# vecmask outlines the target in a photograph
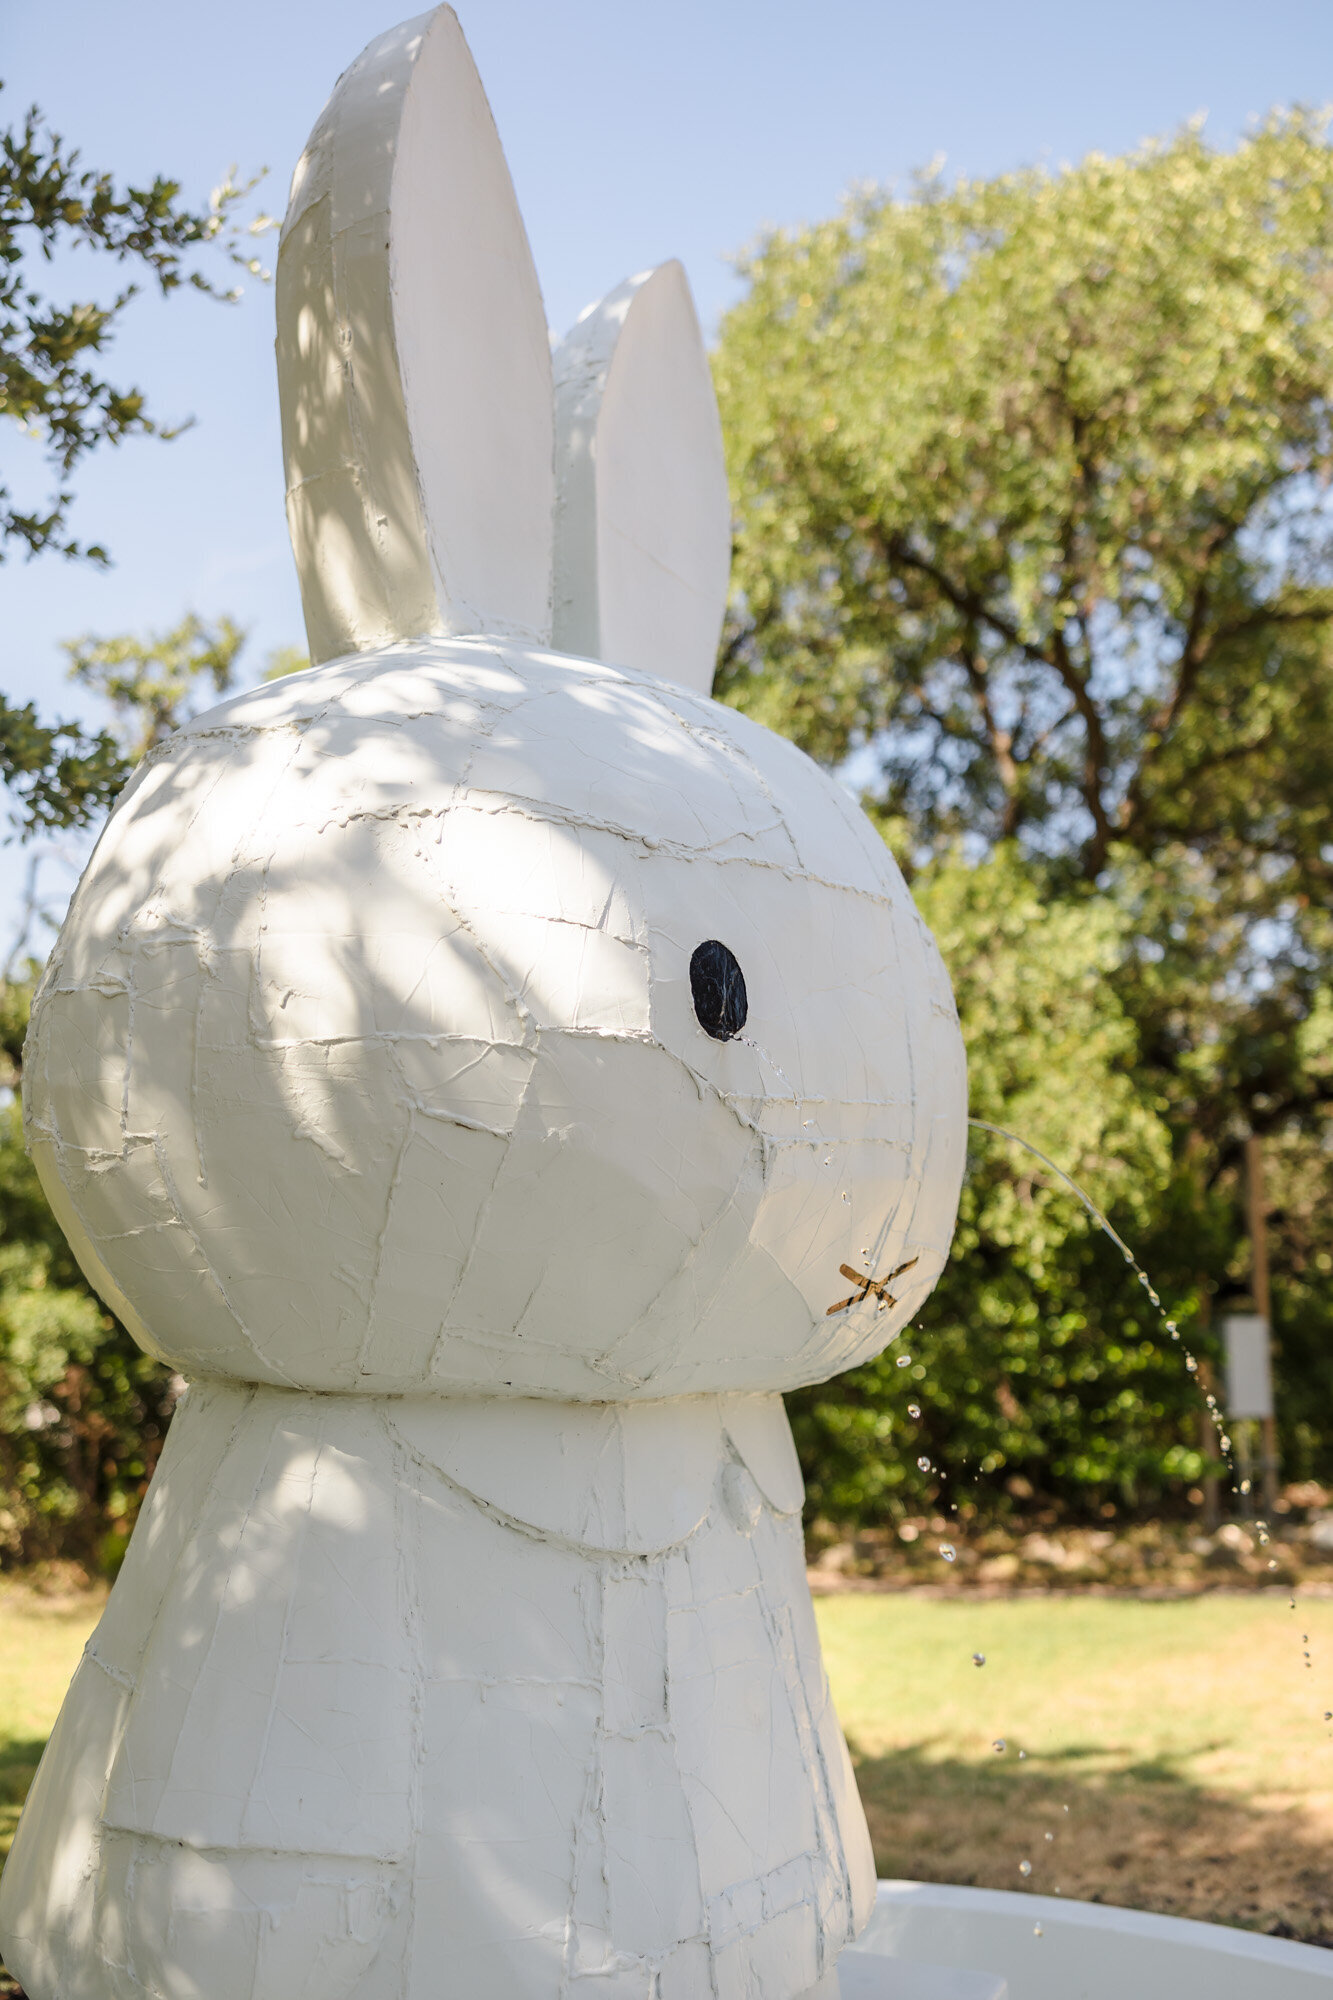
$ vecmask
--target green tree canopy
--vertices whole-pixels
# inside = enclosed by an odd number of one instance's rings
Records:
[[[119,635],[108,638],[87,637],[65,643],[71,678],[98,693],[113,711],[119,736],[135,761],[195,712],[197,696],[201,686],[220,696],[232,685],[236,661],[245,641],[245,632],[225,615],[210,623],[190,613],[176,627],[155,636]]]
[[[1022,1132],[1103,1195],[1197,1330],[1211,1298],[1245,1288],[1248,1258],[1237,1173],[1246,1132],[1270,1134],[1275,1159],[1277,1310],[1292,1366],[1278,1370],[1291,1439],[1302,1425],[1302,1469],[1333,1470],[1333,1427],[1319,1407],[1317,1349],[1333,1344],[1333,1308],[1319,1303],[1316,1212],[1332,1213],[1333,847],[1326,800],[1333,761],[1333,162],[1322,119],[1276,113],[1229,153],[1211,149],[1196,125],[1126,157],[951,185],[927,175],[906,197],[861,193],[828,223],[769,235],[741,264],[746,294],[725,320],[714,364],[733,484],[737,560],[718,688],[827,764],[857,773],[940,936],[961,1001],[976,1112]],[[1200,1467],[1191,1408],[1142,1357],[1159,1332],[1117,1258],[1020,1165],[979,1140],[952,1267],[921,1319],[912,1371],[875,1370],[805,1397],[798,1418],[816,1496],[844,1514],[890,1477],[922,1497],[910,1462],[867,1446],[912,1384],[936,1418],[935,1450],[998,1470],[1019,1455],[1034,1484],[1066,1493],[1107,1480],[1144,1493]],[[1094,1411],[1092,1352],[1121,1356],[1116,1424]],[[1119,1120],[1120,1140],[1090,1147],[1088,1135]]]
[[[67,515],[74,494],[66,482],[78,463],[99,444],[120,442],[134,433],[174,437],[181,426],[162,426],[148,411],[145,395],[138,387],[114,384],[103,372],[104,356],[124,309],[147,279],[166,297],[184,285],[228,301],[240,296],[234,288],[222,289],[193,258],[199,250],[212,245],[229,261],[259,275],[262,267],[246,240],[273,226],[265,215],[240,225],[237,209],[256,183],[237,186],[233,170],[200,209],[183,202],[179,182],[158,175],[148,187],[119,187],[110,174],[80,167],[80,155],[44,125],[35,106],[19,125],[0,132],[0,409],[21,431],[43,444],[61,483],[42,511],[16,507],[10,490],[0,485],[0,561],[14,542],[31,555],[50,550],[105,563],[108,554],[100,544],[81,544],[69,535]],[[134,274],[107,301],[54,302],[38,284],[38,272],[59,250],[82,245]]]
[[[1021,835],[1096,878],[1117,841],[1150,853],[1174,838],[1225,849],[1228,868],[1275,863],[1294,884],[1330,883],[1325,794],[1333,737],[1326,631],[1333,612],[1333,524],[1326,491],[1333,464],[1333,161],[1319,120],[1278,115],[1230,154],[1211,150],[1196,127],[1121,160],[1095,156],[1058,175],[1029,172],[949,187],[927,178],[907,201],[867,194],[826,225],[769,236],[742,265],[748,293],[724,324],[716,372],[736,490],[738,600],[723,669],[731,696],[829,761],[873,745],[885,808],[909,819],[914,840]]]

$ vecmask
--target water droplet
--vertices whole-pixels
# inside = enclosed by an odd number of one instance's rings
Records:
[[[979,1668],[985,1666],[985,1654],[978,1652],[974,1652],[972,1658],[974,1666]]]
[[[897,1358],[896,1365],[901,1368],[907,1367],[911,1365],[912,1357],[909,1355],[902,1355]]]
[[[995,1753],[999,1754],[1003,1754],[1007,1747],[1005,1739],[995,1739],[992,1746]]]
[[[1066,1815],[1070,1810],[1069,1804],[1065,1804],[1062,1809]]]
[[[951,1563],[956,1560],[956,1550],[952,1544],[946,1542],[940,1544],[938,1553],[946,1562]]]
[[[1048,1842],[1053,1842],[1055,1838],[1055,1834],[1051,1831],[1046,1831],[1043,1838]]]
[[[908,1412],[911,1417],[915,1419],[919,1419],[921,1415],[921,1409],[919,1405],[915,1403],[909,1403],[908,1408]]]
[[[1220,1447],[1224,1453],[1229,1453],[1231,1449],[1231,1440],[1229,1436],[1224,1433],[1219,1436]],[[1248,1482],[1246,1482],[1246,1488],[1248,1489]]]
[[[1193,1356],[1186,1356],[1186,1364],[1187,1371],[1193,1374],[1197,1373],[1198,1364]]]
[[[803,1129],[811,1129],[814,1124],[814,1120],[808,1118],[803,1121]]]
[[[1026,1760],[1028,1754],[1025,1750],[1019,1749],[1018,1756],[1020,1761]]]
[[[1042,1924],[1039,1922],[1033,1925],[1033,1935],[1039,1938],[1043,1936],[1044,1932]]]
[[[1270,1559],[1268,1563],[1268,1569],[1271,1571],[1276,1570],[1278,1566],[1276,1560]]]
[[[923,1472],[927,1472],[931,1470],[931,1462],[928,1456],[924,1455],[920,1455],[917,1460],[918,1469]]]
[[[844,1191],[841,1196],[843,1203],[850,1204],[851,1200],[850,1192]]]
[[[823,1164],[826,1168],[832,1164],[832,1156],[830,1155],[824,1159]]]
[[[1032,1870],[1032,1864],[1030,1860],[1024,1859],[1018,1864],[1019,1872],[1024,1878],[1030,1877]]]
[[[1239,1492],[1243,1495],[1248,1495],[1251,1490],[1251,1482],[1248,1478],[1241,1481],[1239,1487]]]

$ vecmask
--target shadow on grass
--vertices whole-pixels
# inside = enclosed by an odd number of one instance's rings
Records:
[[[1006,1749],[984,1763],[940,1755],[927,1740],[877,1757],[851,1747],[880,1875],[1051,1894],[1239,1926],[1333,1946],[1333,1872],[1328,1839],[1305,1811],[1259,1809],[1242,1799],[1199,1786],[1165,1757],[1115,1765],[1115,1746],[1065,1745],[1048,1755]],[[0,1738],[0,1860],[7,1848],[45,1743]],[[0,2000],[23,1999],[0,1965]],[[1191,1759],[1218,1746],[1199,1743],[1187,1752]]]
[[[1049,1757],[1006,1748],[984,1764],[938,1754],[927,1741],[872,1757],[851,1746],[881,1875],[1064,1896],[1229,1924],[1333,1946],[1333,1876],[1328,1835],[1303,1809],[1265,1810],[1237,1796],[1202,1788],[1167,1757],[1116,1765],[1114,1749],[1067,1746]],[[1213,1746],[1200,1744],[1187,1753],[1192,1759]]]

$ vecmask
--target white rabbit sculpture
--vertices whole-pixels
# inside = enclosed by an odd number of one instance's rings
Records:
[[[803,1569],[800,1478],[779,1394],[872,1356],[905,1326],[947,1256],[965,1147],[964,1060],[946,975],[884,844],[842,790],[793,747],[708,698],[730,556],[720,432],[697,321],[678,265],[633,280],[583,317],[552,364],[533,264],[487,104],[454,15],[445,5],[377,40],[340,81],[296,172],[279,265],[278,351],[291,522],[315,667],[217,706],[146,757],[108,823],[72,905],[36,1002],[24,1078],[30,1144],[45,1188],[90,1280],[147,1349],[189,1378],[126,1562],[61,1711],[0,1888],[0,1939],[31,2000],[769,2000],[837,1993],[837,1956],[868,1918],[875,1885],[866,1828],[823,1673]]]

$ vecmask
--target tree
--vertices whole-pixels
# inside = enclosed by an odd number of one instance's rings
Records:
[[[1058,177],[1032,172],[948,188],[928,178],[907,202],[867,195],[817,229],[771,235],[741,267],[749,290],[724,325],[716,372],[736,487],[738,608],[723,661],[728,692],[832,762],[860,743],[874,746],[885,807],[908,816],[916,839],[1022,836],[1096,880],[1117,841],[1151,853],[1171,839],[1231,844],[1235,866],[1274,859],[1296,880],[1329,884],[1321,810],[1333,725],[1326,635],[1333,615],[1333,532],[1325,491],[1333,470],[1333,161],[1319,121],[1276,116],[1231,154],[1210,151],[1196,127],[1119,161],[1094,156]]]
[[[16,798],[22,827],[26,835],[60,828],[91,825],[108,808],[132,768],[109,731],[88,732],[75,723],[43,724],[33,703],[13,704],[0,694],[0,780]]]
[[[177,1389],[168,1371],[142,1353],[88,1286],[43,1196],[35,1171],[24,1150],[18,1097],[23,1037],[39,965],[31,960],[0,983],[0,1142],[0,1562],[59,1556],[111,1568],[121,1555],[164,1436]]]
[[[273,226],[263,214],[242,223],[239,212],[256,181],[239,185],[230,173],[202,208],[183,202],[179,183],[158,175],[148,187],[120,187],[109,174],[80,167],[79,155],[45,127],[35,106],[20,124],[0,133],[0,411],[44,450],[56,478],[55,490],[37,507],[20,504],[9,486],[0,485],[0,562],[16,547],[30,557],[48,552],[105,565],[110,557],[101,542],[80,543],[69,530],[73,473],[91,450],[136,434],[172,438],[183,426],[165,426],[150,414],[142,390],[109,380],[102,360],[124,310],[146,280],[167,297],[185,285],[229,302],[240,294],[218,286],[197,259],[204,251],[263,276],[251,239]],[[15,705],[0,695],[0,779],[13,790],[25,830],[93,823],[128,776],[128,766],[109,732],[88,732],[73,723],[43,724],[33,704]],[[77,244],[134,274],[106,301],[55,302],[41,289],[36,272],[59,251]]]
[[[210,624],[189,613],[176,627],[145,639],[128,634],[104,639],[89,637],[65,643],[71,678],[96,691],[111,708],[130,756],[135,762],[194,712],[195,697],[201,684],[211,682],[214,694],[221,695],[232,685],[236,661],[247,635],[226,615]]]
[[[994,859],[1026,879],[1036,910],[1111,911],[1112,933],[1075,929],[1128,1034],[1113,1065],[1052,1064],[1064,1091],[1091,1101],[1126,1079],[1170,1135],[1171,1167],[1138,1228],[1196,1314],[1247,1280],[1237,1172],[1245,1133],[1257,1129],[1310,1176],[1279,1175],[1277,1308],[1293,1367],[1333,1336],[1333,1313],[1319,1300],[1308,1208],[1333,1209],[1327,1113],[1333,1104],[1333,952],[1326,777],[1333,764],[1333,425],[1333,160],[1318,119],[1276,114],[1231,153],[1210,150],[1197,126],[1125,158],[950,186],[927,176],[906,199],[860,195],[833,222],[768,237],[742,265],[747,293],[724,323],[715,365],[734,486],[737,584],[719,674],[726,697],[867,782],[867,802],[933,907],[966,855],[984,895],[946,945],[970,1036],[1010,988],[995,967],[1023,968],[1029,992],[1056,1001],[1011,928]],[[1013,1252],[1050,1336],[1072,1309],[1123,1355],[1133,1298],[1076,1221],[1052,1231],[1040,1272],[1006,1231],[990,1175],[1022,1214],[1024,1170],[980,1153],[953,1268],[922,1320],[922,1347],[955,1352],[994,1414],[998,1384],[976,1327],[994,1341],[1006,1283],[998,1259]],[[1289,1448],[1333,1473],[1333,1433],[1312,1384],[1280,1370]],[[1000,1118],[1071,1164],[1054,1100],[1022,1102],[1012,1077]],[[1157,1454],[1157,1484],[1187,1435],[1171,1398],[1137,1432]],[[890,1409],[884,1380],[825,1394],[830,1412]],[[1077,1466],[1049,1403],[1033,1445],[1052,1470]],[[1058,1015],[1037,1011],[1025,1029],[1038,1049]]]

